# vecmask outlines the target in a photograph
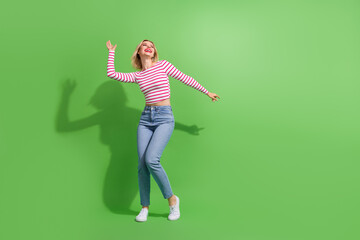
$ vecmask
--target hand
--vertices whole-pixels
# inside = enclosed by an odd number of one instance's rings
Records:
[[[191,134],[195,135],[199,135],[199,131],[205,128],[200,128],[196,126],[198,125],[193,125],[188,127],[188,132]]]
[[[220,98],[217,94],[208,92],[207,96],[208,95],[211,99],[212,98],[213,103],[215,100],[218,101],[218,99],[216,99],[216,97],[220,99]]]
[[[112,45],[110,41],[110,39],[106,44],[109,51],[115,51],[115,49],[117,45],[116,43],[115,46]]]
[[[76,86],[76,81],[74,80],[70,80],[72,79],[68,78],[62,83],[63,93],[63,94],[68,96],[69,95],[73,92]]]

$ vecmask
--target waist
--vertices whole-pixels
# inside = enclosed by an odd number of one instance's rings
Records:
[[[172,107],[169,105],[164,105],[154,106],[150,106],[146,105],[144,108],[144,110],[154,110],[167,109],[172,110]]]
[[[166,96],[167,97],[163,100],[160,100],[160,101],[156,99],[152,99],[152,102],[156,101],[154,102],[156,103],[151,103],[147,102],[150,100],[146,100],[146,106],[168,106],[172,105],[170,103],[170,97]]]

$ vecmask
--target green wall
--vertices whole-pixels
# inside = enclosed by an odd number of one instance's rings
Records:
[[[0,239],[72,240],[123,239],[231,239],[262,240],[359,240],[359,149],[359,49],[359,1],[263,1],[221,1],[68,1],[56,2],[42,1],[9,2],[2,5],[1,23],[0,160],[0,213]],[[153,40],[159,52],[159,60],[166,59],[184,73],[194,78],[208,90],[221,96],[219,102],[212,102],[208,96],[170,77],[171,100],[176,126],[170,141],[164,151],[161,162],[167,173],[174,192],[181,200],[181,218],[173,223],[167,220],[169,206],[152,177],[150,214],[146,224],[133,221],[141,206],[138,192],[137,171],[136,128],[145,104],[144,97],[136,84],[118,82],[105,76],[108,53],[106,41],[116,44],[115,68],[119,72],[134,72],[129,60],[138,43],[144,39]]]

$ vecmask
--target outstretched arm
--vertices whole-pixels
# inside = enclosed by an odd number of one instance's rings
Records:
[[[202,92],[208,95],[209,91],[207,90],[202,86],[194,79],[191,77],[187,75],[186,75],[177,69],[176,67],[166,60],[164,60],[164,66],[163,64],[164,69],[167,74],[168,75],[180,81],[185,84]]]
[[[108,60],[107,67],[107,76],[118,81],[125,82],[136,83],[135,72],[127,73],[115,72],[114,62],[115,52],[114,50],[109,50]]]

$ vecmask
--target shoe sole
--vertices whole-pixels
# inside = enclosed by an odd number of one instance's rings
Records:
[[[136,220],[135,218],[135,221],[140,222],[144,222],[148,220]]]
[[[178,218],[174,219],[169,219],[168,217],[168,220],[173,221],[177,220],[181,217],[179,216]]]

